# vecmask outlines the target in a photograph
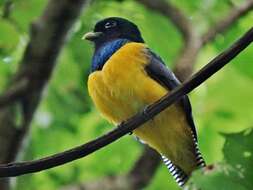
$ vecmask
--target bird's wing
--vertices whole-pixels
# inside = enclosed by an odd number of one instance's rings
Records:
[[[149,58],[150,56],[150,60],[145,69],[149,76],[159,83],[160,84],[169,90],[172,90],[181,84],[174,74],[164,63],[161,58],[154,53],[150,50],[148,49],[147,53]],[[197,142],[197,135],[192,115],[192,111],[190,102],[188,97],[185,94],[179,101],[180,104],[183,108],[185,112],[187,121],[192,132],[193,136]]]
[[[175,88],[180,85],[180,82],[169,68],[168,69],[162,60],[162,59],[150,50],[148,48],[147,54],[149,55],[147,55],[150,59],[148,64],[147,64],[145,69],[148,75],[160,84],[166,88],[171,91]],[[185,94],[178,102],[182,107],[186,115],[186,117],[187,121],[192,133],[192,137],[195,145],[195,149],[197,165],[202,167],[205,166],[205,163],[198,148],[197,141],[197,136],[194,123],[193,120],[191,107],[189,99]],[[162,155],[162,157],[163,161],[175,179],[179,186],[182,186],[187,182],[188,178],[187,174],[178,166],[173,163],[166,157]]]

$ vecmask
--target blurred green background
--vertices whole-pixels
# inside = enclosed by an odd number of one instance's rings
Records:
[[[107,1],[97,0],[91,5],[76,23],[69,36],[69,40],[59,58],[58,63],[48,87],[43,95],[43,99],[32,123],[32,129],[27,140],[27,146],[22,159],[27,160],[39,158],[59,152],[93,139],[103,134],[113,127],[103,119],[94,107],[87,93],[87,81],[93,48],[91,44],[81,40],[82,35],[87,31],[91,30],[96,21],[108,16],[118,16],[127,18],[133,21],[139,26],[148,45],[163,58],[170,68],[182,46],[182,39],[176,28],[163,16],[149,10],[132,0],[119,1],[105,0]],[[253,103],[252,99],[253,93],[253,45],[242,53],[228,65],[190,94],[194,116],[199,136],[199,142],[202,153],[208,164],[222,162],[224,156],[222,151],[225,140],[223,133],[238,132],[253,126]],[[134,162],[142,152],[143,147],[130,136],[125,136],[118,141],[95,153],[85,158],[57,168],[31,175],[19,177],[16,181],[16,190],[50,190],[59,189],[70,184],[87,183],[109,175],[124,175],[132,167]],[[0,91],[4,92],[11,77],[15,72],[29,38],[29,26],[32,21],[40,16],[47,2],[43,0],[14,0],[13,8],[9,19],[0,18]],[[180,1],[172,0],[192,21],[196,30],[200,32],[204,31],[217,20],[227,14],[231,7],[230,0],[219,1],[215,0],[186,0]],[[225,35],[218,35],[215,41],[205,46],[200,53],[194,71],[199,69],[251,27],[253,22],[253,11],[233,25]],[[151,183],[145,190],[166,189],[179,189],[167,170],[162,164]],[[237,0],[231,0],[234,4],[238,5],[243,1]],[[3,10],[4,1],[0,0],[0,11]]]

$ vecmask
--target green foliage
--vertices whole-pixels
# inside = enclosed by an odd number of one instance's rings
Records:
[[[225,159],[227,163],[231,165],[234,169],[238,173],[240,182],[243,185],[248,189],[253,189],[253,174],[252,170],[253,166],[253,145],[252,147],[253,141],[253,129],[251,128],[240,133],[234,134],[224,134],[226,140],[224,146],[223,150]]]
[[[80,18],[69,35],[69,39],[62,53],[47,89],[43,95],[43,99],[33,121],[32,129],[24,156],[25,160],[35,159],[65,150],[93,139],[111,129],[111,125],[104,120],[95,109],[87,93],[87,81],[93,48],[90,44],[81,40],[82,35],[91,29],[96,21],[107,16],[121,16],[132,20],[139,26],[148,45],[163,58],[166,63],[171,67],[182,47],[182,38],[178,31],[169,20],[161,15],[147,9],[133,0],[115,1],[95,1]],[[252,86],[253,76],[253,46],[247,49],[222,70],[197,89],[190,94],[195,121],[198,131],[200,148],[208,164],[214,164],[214,169],[207,171],[199,171],[194,174],[193,181],[197,187],[212,189],[252,189],[252,161],[252,132],[248,133],[242,132],[238,134],[220,135],[220,132],[228,133],[241,131],[253,125],[253,104],[252,100],[253,90]],[[130,137],[126,136],[113,144],[81,160],[50,170],[31,175],[18,177],[16,190],[55,190],[70,184],[87,183],[109,175],[123,175],[131,169],[134,162],[142,152],[142,146]],[[43,0],[14,0],[14,5],[9,18],[0,19],[0,91],[3,92],[16,70],[29,38],[29,24],[41,14],[47,2]],[[210,1],[190,0],[179,1],[171,0],[176,5],[181,8],[193,23],[197,31],[202,32],[218,20],[226,15],[230,8],[229,0],[222,1],[214,0]],[[225,35],[219,35],[213,43],[207,45],[199,54],[195,71],[200,68],[252,26],[253,14],[252,12],[229,29]],[[175,190],[179,189],[164,165],[162,165],[146,190],[165,189]],[[243,0],[232,0],[234,4],[240,5]],[[4,3],[0,0],[0,9],[2,10]]]
[[[19,33],[15,30],[14,26],[10,24],[10,23],[3,19],[0,19],[0,27],[1,29],[0,34],[1,38],[0,45],[0,50],[1,54],[6,54],[14,49],[17,45],[19,41]]]
[[[253,165],[253,128],[251,128],[239,133],[223,134],[225,139],[225,143],[223,148],[224,158],[224,162],[220,164],[215,165],[203,170],[196,171],[193,175],[191,181],[188,183],[190,187],[188,188],[191,190],[199,189],[204,190],[220,189],[223,190],[231,189],[242,190],[249,190],[253,188],[253,175],[252,171]]]

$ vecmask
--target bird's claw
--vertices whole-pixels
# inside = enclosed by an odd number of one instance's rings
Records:
[[[145,118],[149,119],[150,117],[149,113],[148,112],[149,106],[145,106],[143,110],[143,114]],[[153,120],[153,117],[150,119]]]
[[[125,124],[125,121],[120,122],[117,126],[118,127],[120,127]]]
[[[125,124],[127,122],[123,121],[121,122],[117,125],[118,128]],[[133,134],[132,130],[130,133],[129,131],[129,135],[132,135]]]

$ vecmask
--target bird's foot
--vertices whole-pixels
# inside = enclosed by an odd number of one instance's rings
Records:
[[[149,108],[150,110],[149,106],[145,106],[143,110],[143,115],[146,119],[150,119],[153,120],[153,116],[152,118],[149,113]]]
[[[118,128],[122,126],[127,122],[123,121],[121,122],[117,125]],[[132,130],[130,133],[129,131],[129,135],[132,135],[133,134]]]

